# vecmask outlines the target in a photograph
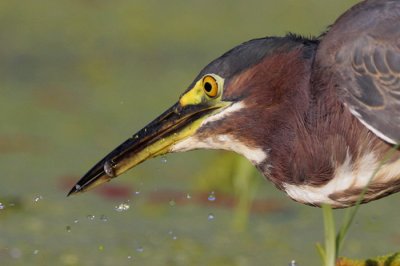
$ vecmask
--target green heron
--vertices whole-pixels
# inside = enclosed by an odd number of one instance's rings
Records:
[[[200,148],[229,150],[245,156],[263,175],[295,201],[315,206],[327,203],[337,208],[353,206],[363,190],[368,184],[363,203],[400,191],[400,151],[396,145],[400,140],[400,0],[368,0],[357,4],[337,19],[327,32],[316,38],[305,38],[292,34],[282,37],[269,37],[250,40],[230,50],[206,66],[174,105],[107,155],[83,176],[71,190],[69,194],[85,191],[110,180],[147,159],[172,152],[181,152]],[[393,148],[393,156],[380,165],[386,153]]]

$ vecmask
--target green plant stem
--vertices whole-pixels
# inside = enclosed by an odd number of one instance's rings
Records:
[[[335,236],[336,232],[335,227],[335,223],[331,206],[326,204],[322,205],[324,221],[325,235],[325,246],[324,259],[325,257],[324,265],[327,266],[335,266],[336,262],[337,255],[336,242],[336,238]]]
[[[336,238],[336,248],[338,253],[339,253],[343,245],[345,237],[354,219],[357,212],[360,207],[366,193],[370,184],[370,183],[376,174],[381,168],[381,167],[389,161],[392,157],[395,151],[400,147],[400,143],[394,146],[386,153],[384,157],[374,171],[371,176],[367,184],[363,189],[354,207],[355,208],[350,209],[346,211],[344,219]]]
[[[316,246],[318,252],[324,263],[325,265],[326,259],[326,255],[324,247],[319,243],[317,243]]]
[[[254,176],[254,168],[249,162],[242,158],[236,159],[235,170],[232,178],[234,191],[239,201],[238,202],[235,208],[234,216],[232,225],[236,232],[242,232],[246,230],[247,225],[250,214],[251,206],[253,200],[257,189],[257,180]]]
[[[400,143],[399,143],[394,146],[386,153],[384,157],[380,162],[372,174],[367,184],[363,189],[358,198],[354,208],[347,210],[343,222],[338,233],[335,238],[335,222],[333,217],[332,208],[331,206],[326,204],[322,205],[324,222],[325,234],[325,248],[318,244],[317,249],[324,262],[324,266],[335,266],[340,251],[343,246],[345,237],[350,227],[354,220],[356,214],[362,202],[370,184],[373,179],[382,166],[388,162],[392,157],[394,155],[395,151],[399,149]]]

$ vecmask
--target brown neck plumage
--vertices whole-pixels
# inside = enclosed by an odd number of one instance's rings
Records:
[[[257,167],[281,190],[284,183],[300,185],[322,186],[331,180],[335,174],[335,169],[344,163],[346,156],[351,156],[353,162],[372,151],[380,158],[392,147],[377,137],[359,122],[339,100],[331,77],[321,75],[318,69],[313,68],[313,59],[305,59],[300,56],[291,55],[287,57],[288,63],[297,65],[297,70],[293,73],[280,72],[275,82],[267,81],[275,87],[273,99],[277,95],[285,99],[276,103],[276,111],[269,114],[269,125],[275,125],[267,129],[268,135],[264,137],[266,142],[264,147],[268,147],[268,159]],[[271,61],[270,67],[274,66],[275,61]],[[280,61],[286,58],[279,55]],[[276,71],[270,68],[269,71]],[[286,63],[282,62],[281,66]]]

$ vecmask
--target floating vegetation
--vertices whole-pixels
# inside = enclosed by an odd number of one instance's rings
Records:
[[[353,260],[346,258],[339,258],[336,264],[336,266],[399,266],[400,264],[400,252],[395,253],[384,256],[380,256],[375,258],[364,260]]]

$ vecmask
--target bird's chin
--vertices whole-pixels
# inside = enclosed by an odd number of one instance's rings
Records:
[[[171,153],[180,152],[184,152],[202,148],[199,144],[200,143],[199,139],[195,136],[190,136],[176,143],[171,146],[170,151]]]

